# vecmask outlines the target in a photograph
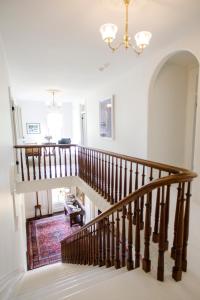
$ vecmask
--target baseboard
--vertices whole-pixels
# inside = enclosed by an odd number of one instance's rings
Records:
[[[10,298],[11,294],[12,294],[17,283],[23,276],[24,275],[24,271],[18,269],[5,275],[1,277],[0,278],[0,299],[3,300],[7,300],[12,299],[14,298]]]

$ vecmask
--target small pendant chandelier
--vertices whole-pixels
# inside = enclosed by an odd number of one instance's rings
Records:
[[[123,39],[123,41],[116,46],[117,47],[112,46],[112,42],[115,40],[118,29],[116,25],[111,23],[103,24],[100,28],[100,32],[105,43],[107,43],[109,48],[114,52],[120,48],[122,46],[126,47],[125,48],[125,49],[132,48],[137,54],[141,54],[145,48],[149,45],[152,35],[151,33],[147,31],[143,31],[136,33],[135,38],[136,45],[131,44],[131,37],[129,36],[128,29],[128,10],[131,0],[123,0],[125,5],[125,31]]]
[[[56,102],[55,99],[55,95],[59,93],[61,91],[54,89],[50,90],[52,89],[46,91],[52,95],[52,102],[49,102],[47,105],[50,111],[56,111],[60,109],[61,107],[62,106],[60,102]]]

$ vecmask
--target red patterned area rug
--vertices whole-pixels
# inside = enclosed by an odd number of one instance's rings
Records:
[[[55,263],[61,261],[61,248],[60,241],[71,234],[78,230],[81,227],[78,225],[73,225],[73,227],[70,227],[70,223],[68,218],[63,214],[58,215],[41,219],[33,220],[27,222],[27,247],[28,249],[27,254],[27,258],[28,270],[34,269],[42,266]]]

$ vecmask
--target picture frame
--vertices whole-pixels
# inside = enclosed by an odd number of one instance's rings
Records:
[[[26,126],[27,134],[39,134],[41,133],[40,124],[41,123],[26,123]]]
[[[103,98],[105,99],[99,101],[99,133],[102,138],[114,139],[114,96],[110,96],[112,97]]]

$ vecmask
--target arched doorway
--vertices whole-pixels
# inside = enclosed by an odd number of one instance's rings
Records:
[[[157,161],[182,166],[188,168],[193,168],[195,127],[196,121],[197,89],[198,85],[199,64],[194,55],[187,51],[180,51],[168,57],[156,70],[151,83],[149,98],[148,117],[148,158]]]

